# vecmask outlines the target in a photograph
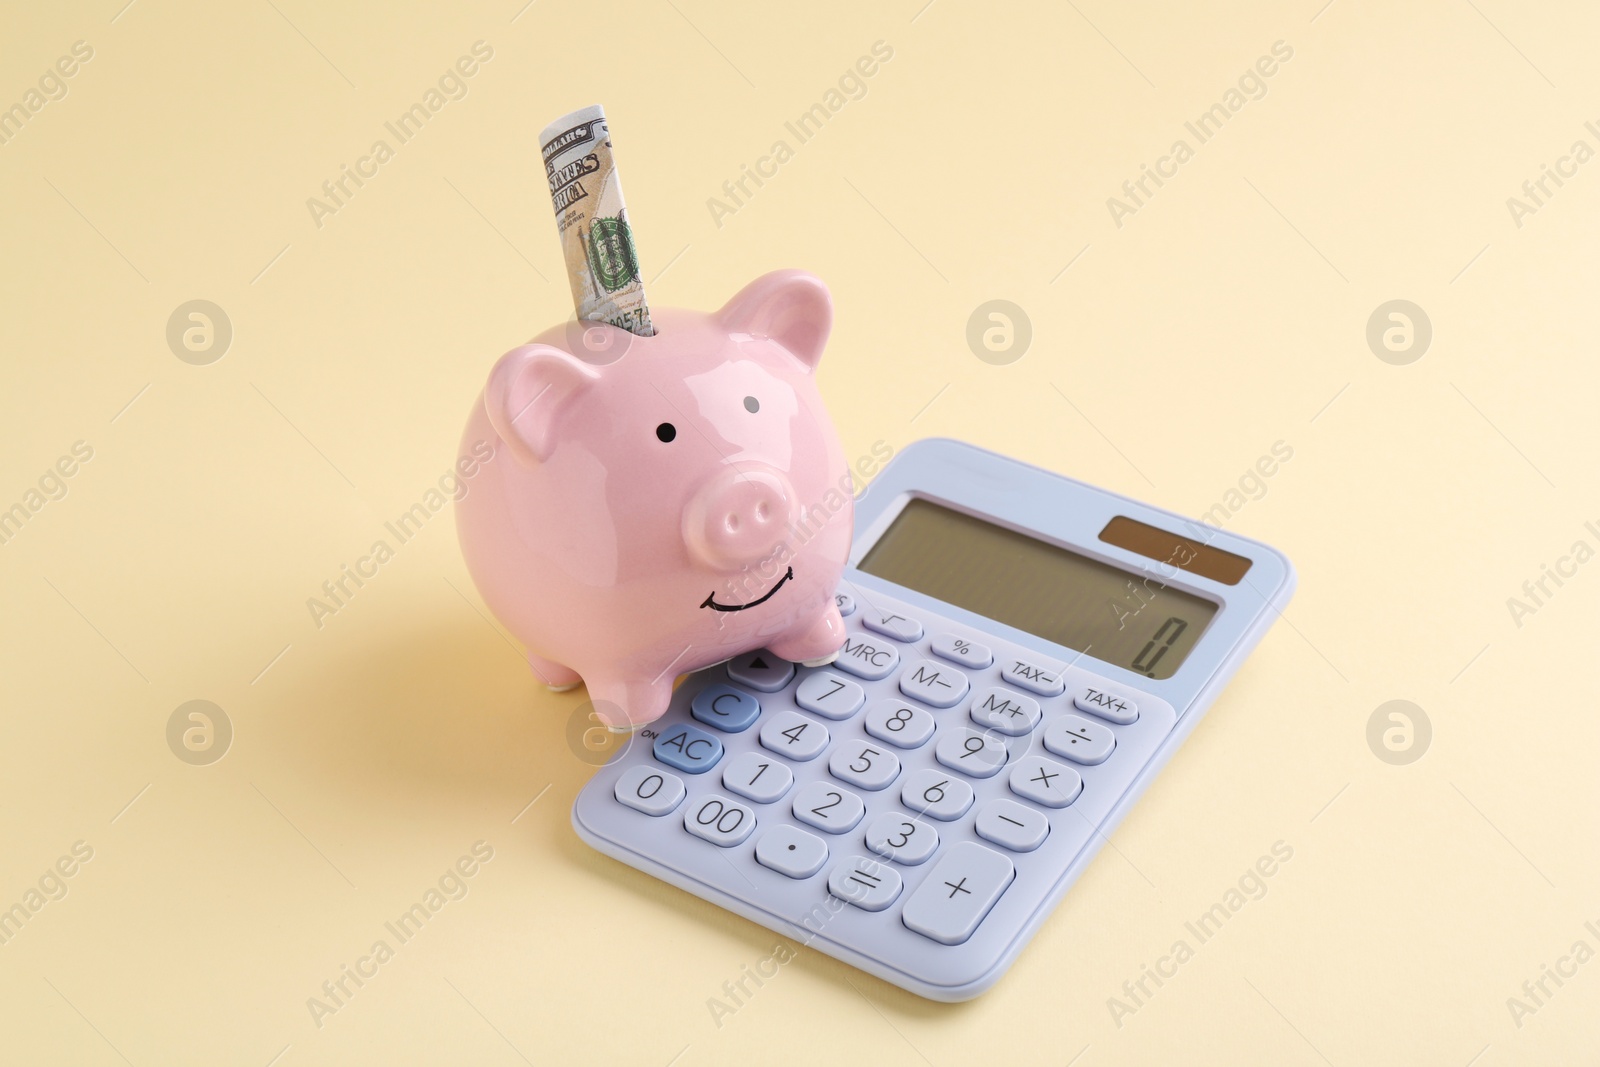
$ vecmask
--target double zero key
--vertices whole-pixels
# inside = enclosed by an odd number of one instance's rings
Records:
[[[703,799],[686,807],[683,825],[690,833],[720,847],[732,847],[743,843],[755,829],[756,817],[753,810],[728,798],[710,793]]]

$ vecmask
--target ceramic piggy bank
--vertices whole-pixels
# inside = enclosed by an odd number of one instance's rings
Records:
[[[757,279],[714,314],[659,308],[652,338],[593,323],[569,323],[501,356],[467,424],[463,449],[487,440],[496,451],[457,506],[458,530],[468,569],[489,608],[527,645],[533,672],[554,689],[585,683],[598,716],[617,727],[648,723],[665,712],[677,676],[758,648],[804,664],[834,659],[846,634],[833,596],[848,553],[853,519],[852,486],[842,449],[813,377],[832,324],[831,300],[821,280],[800,271],[778,271]]]

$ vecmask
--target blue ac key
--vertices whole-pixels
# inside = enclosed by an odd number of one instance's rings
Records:
[[[748,728],[757,718],[761,710],[759,702],[754,695],[725,684],[713,684],[697,693],[691,703],[691,713],[695,719],[728,732],[740,732]]]
[[[683,725],[665,730],[653,743],[652,750],[656,759],[674,768],[690,774],[702,773],[716,764],[723,754],[723,744],[714,736],[693,726]]]

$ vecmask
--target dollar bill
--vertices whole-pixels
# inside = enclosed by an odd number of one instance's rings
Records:
[[[580,320],[605,322],[644,337],[654,333],[604,110],[596,104],[556,119],[540,135],[542,153],[577,315]]]

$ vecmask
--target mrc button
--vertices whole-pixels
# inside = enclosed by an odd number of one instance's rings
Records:
[[[880,680],[886,677],[899,665],[900,655],[897,649],[887,641],[858,635],[847,637],[833,666],[867,680]]]

